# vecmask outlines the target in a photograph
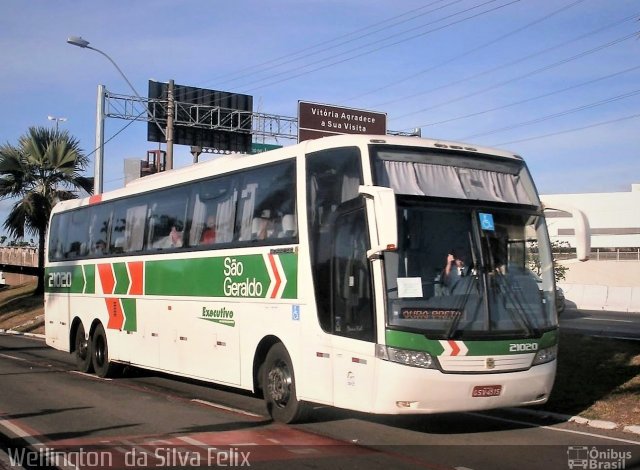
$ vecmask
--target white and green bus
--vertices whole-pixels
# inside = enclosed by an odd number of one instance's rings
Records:
[[[313,403],[382,414],[432,413],[539,404],[547,401],[554,382],[558,336],[552,257],[541,203],[524,161],[513,153],[463,144],[407,137],[346,135],[314,140],[256,155],[231,155],[140,179],[119,190],[56,204],[51,218],[46,257],[46,344],[74,354],[79,370],[107,377],[126,364],[261,393],[273,418],[287,423],[302,419]],[[535,262],[543,274],[536,278],[529,268]]]

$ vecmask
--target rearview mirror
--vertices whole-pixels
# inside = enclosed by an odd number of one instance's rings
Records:
[[[366,252],[369,259],[384,251],[397,250],[397,222],[395,193],[391,188],[376,186],[367,186],[361,185],[358,192],[366,198],[373,200],[374,210],[374,225],[376,230],[377,240],[373,241],[371,249]]]

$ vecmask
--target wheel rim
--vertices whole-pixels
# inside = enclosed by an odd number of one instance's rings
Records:
[[[287,364],[283,360],[278,360],[269,371],[267,378],[268,379],[267,388],[268,386],[269,395],[274,403],[281,408],[285,407],[289,401],[291,396],[291,391],[292,377],[291,372]]]
[[[98,336],[96,339],[95,355],[96,363],[98,367],[102,367],[104,365],[105,357],[105,342],[103,336]]]
[[[85,337],[84,329],[81,328],[78,332],[76,338],[76,353],[78,358],[83,361],[87,359],[88,356],[89,344],[88,340]]]

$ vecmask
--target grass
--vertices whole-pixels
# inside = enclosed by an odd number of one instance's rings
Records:
[[[640,425],[640,342],[584,336],[575,334],[561,334],[557,375],[555,385],[549,401],[541,408],[554,412],[610,421],[625,425]]]
[[[33,296],[36,286],[35,281],[23,284],[3,288],[0,292],[0,329],[10,329],[23,332],[39,333],[44,334],[44,302],[42,296]]]
[[[562,333],[560,341],[557,377],[549,402],[539,408],[557,413],[582,416],[586,418],[611,421],[624,425],[640,425],[640,342],[591,337],[574,334]],[[43,297],[34,297],[35,283],[29,283],[0,290],[0,329],[14,329],[44,334],[43,307]]]

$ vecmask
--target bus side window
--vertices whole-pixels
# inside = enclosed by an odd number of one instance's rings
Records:
[[[297,232],[295,226],[291,228],[296,222],[292,217],[295,212],[295,167],[293,161],[288,161],[247,172],[244,176],[242,188],[240,194],[239,210],[236,219],[236,233],[238,241],[257,241],[281,239],[283,216],[289,215],[288,221],[291,237]]]
[[[67,259],[74,259],[85,255],[89,253],[88,234],[88,227],[89,223],[87,211],[83,210],[73,210],[66,219],[68,223],[66,243],[64,251],[64,257]]]
[[[98,206],[94,206],[89,227],[89,251],[91,256],[100,256],[108,253],[106,243],[109,233],[109,226],[111,215],[112,204],[108,203],[105,203]]]
[[[57,261],[64,258],[64,252],[63,241],[67,238],[68,218],[68,214],[63,213],[53,217],[49,231],[49,243],[48,247],[49,253],[49,261]]]
[[[147,210],[146,204],[132,207],[127,210],[126,221],[126,227],[124,232],[125,236],[124,241],[124,252],[137,252],[142,250],[143,248],[145,225]]]
[[[153,200],[147,200],[148,204],[151,208],[148,215],[149,224],[148,231],[147,248],[153,250],[179,248],[183,246],[184,242],[185,231],[187,228],[187,210],[189,199],[189,191],[182,188],[178,189],[171,189],[159,192],[153,195]],[[144,218],[141,222],[142,227],[135,233],[144,234]]]
[[[116,254],[120,254],[124,252],[125,244],[125,236],[127,217],[127,201],[120,201],[114,206],[113,215],[111,224],[108,249],[109,253]]]

